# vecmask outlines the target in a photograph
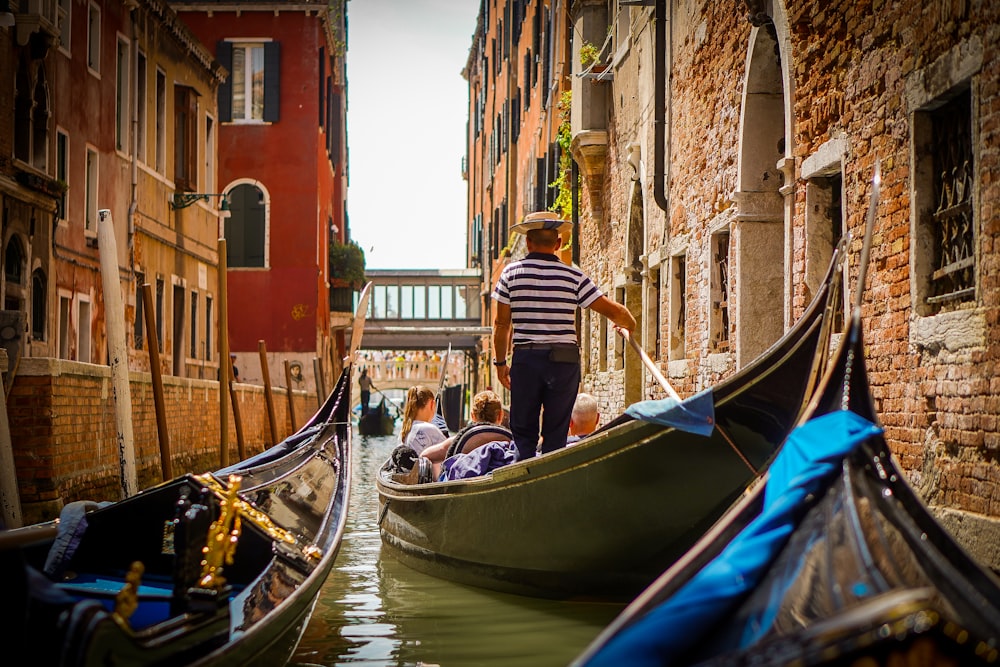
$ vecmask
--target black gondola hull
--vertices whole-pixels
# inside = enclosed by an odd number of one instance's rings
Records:
[[[713,389],[717,429],[708,438],[623,417],[578,444],[548,454],[500,468],[486,476],[462,481],[407,484],[394,474],[391,460],[383,467],[376,481],[380,505],[379,525],[386,550],[415,569],[455,581],[518,594],[555,598],[594,597],[625,599],[640,591],[699,538],[756,478],[793,427],[818,379],[820,359],[826,359],[828,298],[834,290],[835,260],[821,290],[799,322],[759,359]]]
[[[305,427],[268,451],[208,476],[182,476],[124,500],[86,513],[80,541],[62,557],[65,567],[53,568],[52,554],[60,553],[50,537],[27,546],[0,550],[5,559],[16,560],[18,566],[5,570],[4,578],[27,577],[25,604],[13,623],[0,627],[0,635],[8,646],[20,646],[40,664],[77,665],[274,665],[286,663],[296,648],[336,557],[345,528],[350,480],[349,367],[330,397]],[[187,540],[200,538],[204,545],[207,524],[218,518],[230,475],[240,476],[239,531],[231,561],[223,564],[224,582],[203,586],[198,583],[202,547]],[[123,619],[113,614],[115,593],[123,587],[134,562],[141,562],[143,571],[134,611]],[[0,536],[0,545],[14,543],[13,532]],[[28,535],[49,531],[28,528]]]

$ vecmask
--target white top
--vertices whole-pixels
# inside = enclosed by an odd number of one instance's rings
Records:
[[[443,434],[439,428],[432,423],[421,421],[414,421],[412,425],[405,444],[412,448],[419,454],[428,447],[444,441],[448,437]]]

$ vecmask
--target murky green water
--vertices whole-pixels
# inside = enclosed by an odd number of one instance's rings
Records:
[[[377,525],[377,496],[373,476],[396,444],[398,436],[373,438],[355,437],[354,478],[347,531],[340,552],[303,639],[293,659],[292,665],[368,665],[466,667],[491,666],[565,666],[621,610],[621,605],[548,601],[509,595],[455,584],[416,572],[383,553]]]

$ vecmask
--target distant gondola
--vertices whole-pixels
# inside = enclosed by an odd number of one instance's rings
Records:
[[[828,352],[828,328],[838,300],[841,250],[837,250],[827,276],[806,312],[791,330],[758,359],[710,390],[716,427],[708,437],[623,416],[574,446],[497,469],[486,476],[457,481],[407,484],[389,460],[376,478],[380,505],[379,524],[385,550],[416,569],[451,580],[519,594],[560,598],[581,596],[625,599],[639,592],[692,545],[754,481],[791,430],[817,383]]]
[[[381,436],[390,435],[394,432],[395,424],[395,417],[389,413],[385,398],[382,398],[377,407],[370,409],[358,417],[358,434],[366,436]]]

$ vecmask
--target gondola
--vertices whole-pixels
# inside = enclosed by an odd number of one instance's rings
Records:
[[[358,417],[358,434],[366,436],[384,436],[393,434],[395,426],[395,417],[389,413],[385,398],[383,397],[376,408],[372,408]]]
[[[638,593],[694,543],[754,481],[793,426],[818,380],[828,355],[829,328],[838,299],[841,247],[811,304],[795,326],[759,358],[707,392],[714,407],[715,427],[708,437],[622,415],[591,436],[572,447],[500,468],[485,476],[465,480],[410,484],[390,458],[375,479],[380,502],[379,526],[385,550],[412,568],[453,581],[524,595],[565,599],[579,597],[626,600]]]
[[[581,667],[608,665],[675,665],[996,664],[1000,642],[1000,585],[994,576],[971,559],[936,521],[905,480],[883,438],[871,400],[864,368],[860,317],[855,317],[824,392],[776,459],[775,467],[800,456],[818,478],[799,490],[799,502],[782,508],[794,492],[787,473],[772,475],[740,503],[689,552],[650,587],[599,636],[575,664]],[[775,534],[788,534],[778,545],[763,548]],[[800,480],[808,471],[790,467]],[[825,456],[819,453],[833,441],[834,446]]]
[[[69,666],[126,665],[269,666],[286,664],[298,644],[341,544],[346,523],[351,475],[350,381],[352,366],[348,362],[332,393],[306,425],[280,443],[251,458],[212,473],[183,475],[113,504],[71,503],[64,508],[59,521],[0,532],[0,584],[5,592],[0,637],[6,654],[31,664]],[[359,340],[367,301],[367,287],[355,320],[355,338]]]
[[[51,524],[0,532],[0,570],[10,618],[0,626],[3,646],[39,665],[282,665],[291,657],[339,549],[344,530],[350,485],[349,368],[328,399],[308,424],[288,439],[255,457],[212,474],[180,476],[127,499],[85,512],[79,502],[65,507],[57,535]]]
[[[944,530],[908,484],[882,436],[865,369],[860,299],[856,299],[849,327],[822,386],[774,462],[766,478],[739,502],[686,554],[643,593],[573,662],[579,667],[610,665],[954,665],[995,664],[1000,658],[1000,581],[976,562]]]

